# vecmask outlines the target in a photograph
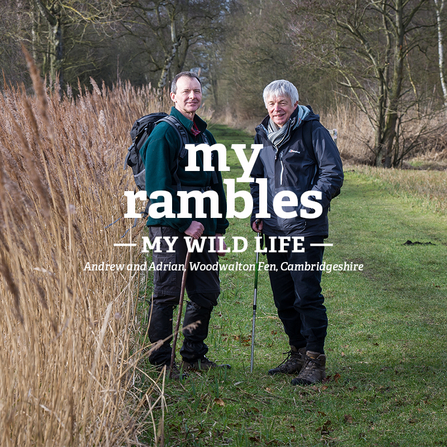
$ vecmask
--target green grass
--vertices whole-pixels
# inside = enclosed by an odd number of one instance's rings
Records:
[[[332,264],[351,262],[364,264],[363,272],[324,272],[322,282],[329,319],[329,327],[326,345],[328,381],[317,386],[293,387],[289,383],[293,377],[269,377],[265,371],[281,362],[288,347],[286,338],[276,314],[266,271],[259,276],[254,373],[249,373],[254,272],[226,272],[221,275],[222,291],[219,304],[214,310],[207,342],[211,359],[231,364],[233,369],[193,375],[181,382],[168,381],[166,387],[165,446],[304,446],[327,445],[360,446],[447,446],[446,386],[447,354],[446,332],[447,322],[446,295],[447,222],[445,216],[429,212],[391,194],[382,181],[354,171],[346,172],[346,180],[340,196],[333,201],[330,217],[330,242],[335,245],[326,249],[325,262]],[[233,219],[226,237],[241,236],[250,239],[249,249],[243,253],[228,253],[221,263],[255,263],[254,237],[247,220]],[[217,139],[229,148],[231,143],[251,143],[252,139],[234,131],[225,135],[225,127],[210,126]],[[229,166],[237,166],[233,151],[228,149]],[[408,240],[432,244],[403,245]],[[239,173],[233,168],[227,175],[234,177]],[[156,410],[155,417],[159,418],[162,413]]]

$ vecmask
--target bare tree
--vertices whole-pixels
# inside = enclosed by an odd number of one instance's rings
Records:
[[[41,62],[43,73],[47,73],[54,82],[58,78],[60,85],[64,84],[64,73],[66,66],[66,40],[69,30],[79,26],[78,32],[80,36],[85,34],[86,28],[94,24],[107,24],[116,6],[113,0],[89,0],[85,1],[79,0],[24,0],[24,14],[30,15],[32,25],[31,34],[28,38],[31,44],[33,57]]]
[[[325,51],[319,53],[321,62],[332,66],[339,72],[339,83],[346,89],[348,97],[367,115],[375,134],[374,151],[376,165],[388,167],[397,165],[402,159],[402,154],[393,152],[398,149],[398,126],[402,124],[403,117],[417,100],[414,96],[410,98],[412,89],[407,87],[410,83],[407,61],[410,53],[418,50],[424,37],[424,31],[433,24],[428,21],[424,10],[429,0],[351,0],[346,2],[332,1],[312,1],[312,10],[307,2],[294,0],[295,6],[304,10],[319,22],[322,36],[325,40]],[[300,23],[291,30],[300,37],[309,32],[309,28]]]
[[[137,38],[140,50],[135,53],[134,57],[142,56],[147,58],[150,71],[158,76],[157,86],[160,91],[166,86],[169,76],[183,70],[189,52],[191,48],[205,42],[207,37],[214,28],[219,26],[219,19],[225,1],[221,0],[208,1],[202,0],[128,0],[125,4],[125,15],[121,22],[127,34]]]

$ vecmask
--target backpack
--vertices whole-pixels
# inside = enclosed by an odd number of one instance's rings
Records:
[[[172,126],[177,132],[181,143],[177,160],[177,166],[173,175],[180,190],[180,182],[177,175],[178,161],[183,158],[187,153],[185,146],[189,141],[186,130],[180,122],[176,118],[165,113],[152,113],[142,117],[135,121],[130,132],[132,143],[128,150],[127,154],[124,161],[124,168],[131,167],[136,185],[139,190],[146,190],[145,179],[145,167],[140,155],[140,150],[157,124],[161,122],[166,122]]]
[[[139,190],[146,190],[145,175],[145,166],[140,155],[140,150],[157,124],[161,122],[166,122],[172,126],[177,132],[180,142],[179,150],[173,177],[176,182],[178,191],[182,191],[182,186],[177,174],[179,160],[184,158],[188,152],[185,146],[189,141],[187,132],[183,125],[173,116],[162,113],[153,113],[142,117],[135,121],[130,132],[132,143],[129,147],[124,162],[124,169],[130,166],[133,172],[135,183]],[[148,210],[150,202],[148,201],[144,212],[142,213],[145,218],[148,214]],[[205,133],[202,134],[204,143],[209,145],[210,143]],[[215,171],[212,172],[213,183],[217,183],[217,175]]]

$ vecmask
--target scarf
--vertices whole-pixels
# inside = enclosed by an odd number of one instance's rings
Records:
[[[298,105],[287,122],[280,129],[270,118],[268,125],[267,134],[268,138],[277,149],[286,143],[290,140],[291,132],[300,125],[304,118],[306,118],[310,111],[307,107]]]

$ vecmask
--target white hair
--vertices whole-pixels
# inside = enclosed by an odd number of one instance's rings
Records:
[[[266,108],[267,108],[267,102],[270,97],[284,96],[288,96],[293,104],[299,101],[299,95],[296,87],[290,82],[286,80],[275,80],[266,86],[263,92],[263,97]]]

